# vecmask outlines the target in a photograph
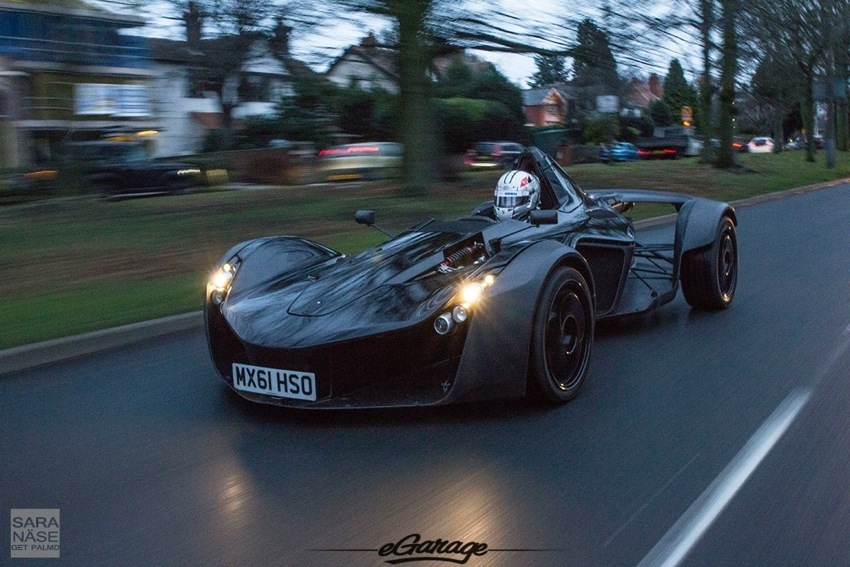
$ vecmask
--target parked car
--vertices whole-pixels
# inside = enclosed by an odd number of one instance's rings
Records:
[[[658,127],[653,130],[653,136],[637,138],[636,145],[639,157],[643,159],[677,159],[684,156],[697,156],[702,152],[703,142],[692,135],[691,130],[677,126],[672,127]]]
[[[738,137],[734,137],[732,143],[732,147],[733,151],[740,152],[747,152],[748,150],[747,142],[745,139]],[[720,148],[720,140],[717,138],[712,138],[710,141],[712,147],[716,150]]]
[[[370,142],[340,145],[321,150],[318,155],[318,170],[321,178],[328,182],[343,181],[369,180],[400,177],[402,172],[403,145],[395,142]]]
[[[88,190],[107,198],[123,196],[171,193],[178,193],[195,186],[204,184],[204,177],[200,168],[191,164],[152,159],[147,155],[144,145],[135,142],[99,140],[97,141],[73,142],[66,145],[65,168],[74,170],[80,175],[82,183]]]
[[[755,137],[747,144],[749,153],[772,153],[773,151],[774,142],[772,138],[768,137]]]
[[[613,142],[607,149],[610,161],[617,162],[633,161],[638,159],[638,151],[635,145],[627,142]]]
[[[479,169],[509,168],[514,161],[524,149],[523,145],[516,142],[504,141],[491,141],[489,142],[479,142],[475,144],[473,148],[467,151],[465,157],[465,162],[468,167]]]

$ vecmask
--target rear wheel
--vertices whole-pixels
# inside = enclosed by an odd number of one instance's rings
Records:
[[[680,279],[685,300],[694,308],[706,310],[717,310],[726,308],[731,304],[736,290],[738,270],[738,253],[735,226],[729,216],[724,216],[718,225],[715,241],[708,247],[690,251],[683,255]]]
[[[552,273],[544,286],[535,314],[532,332],[529,379],[529,390],[532,395],[543,400],[556,403],[568,402],[577,395],[585,380],[588,370],[593,339],[595,313],[589,286],[581,274],[573,268],[559,267]]]

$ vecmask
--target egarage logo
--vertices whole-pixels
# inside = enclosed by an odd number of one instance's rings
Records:
[[[446,564],[465,565],[481,564],[476,561],[491,553],[521,554],[562,552],[562,549],[546,548],[491,548],[487,543],[454,539],[428,539],[417,533],[412,533],[397,540],[386,543],[377,548],[326,548],[310,550],[315,552],[336,553],[376,553],[385,564],[398,565],[421,563],[433,565]],[[535,564],[538,562],[524,561],[518,564]]]
[[[11,509],[11,558],[60,558],[60,509]]]
[[[487,543],[454,541],[438,539],[434,540],[422,540],[420,535],[415,533],[404,537],[397,542],[384,544],[378,551],[378,555],[385,558],[385,562],[394,565],[422,561],[440,561],[464,565],[474,556],[481,556],[486,555],[488,548]]]

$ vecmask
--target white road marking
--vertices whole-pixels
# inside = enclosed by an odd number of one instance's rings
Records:
[[[651,550],[638,565],[638,567],[675,567],[683,560],[790,426],[811,396],[811,391],[807,389],[795,389],[777,408],[755,433],[737,455]]]

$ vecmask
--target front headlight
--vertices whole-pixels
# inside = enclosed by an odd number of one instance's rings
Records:
[[[473,282],[465,285],[461,290],[459,295],[462,304],[469,305],[475,304],[481,296],[483,294],[484,288],[483,284],[479,282]]]
[[[496,277],[490,273],[471,282],[467,282],[447,305],[448,310],[438,315],[434,322],[435,331],[442,336],[453,331],[457,325],[461,325],[468,320],[475,306],[483,295],[484,291],[494,283]]]
[[[201,172],[201,170],[197,168],[191,168],[187,169],[182,169],[177,171],[177,175],[179,176],[192,175],[199,175]]]
[[[223,302],[229,291],[238,266],[229,262],[222,265],[210,278],[208,285],[208,289],[210,300],[217,305]]]

